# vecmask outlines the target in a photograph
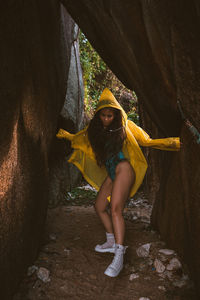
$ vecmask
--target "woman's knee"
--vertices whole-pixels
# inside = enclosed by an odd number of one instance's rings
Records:
[[[121,206],[119,205],[112,205],[111,208],[111,213],[112,219],[114,217],[118,217],[122,216],[123,210]]]
[[[95,202],[94,207],[95,210],[97,214],[100,214],[105,212],[106,210],[106,206],[99,203],[100,202]]]
[[[112,180],[108,176],[102,185],[97,196],[96,201],[94,205],[96,212],[100,213],[106,211],[106,208],[108,204],[108,199],[106,198],[111,195],[112,187]]]

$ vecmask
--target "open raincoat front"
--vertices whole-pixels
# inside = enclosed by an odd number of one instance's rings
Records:
[[[123,124],[125,128],[127,137],[124,142],[122,150],[124,154],[134,169],[136,177],[134,185],[132,187],[130,194],[131,198],[135,194],[142,182],[146,172],[147,166],[146,160],[139,146],[144,146],[151,147],[162,150],[177,151],[180,149],[180,139],[176,137],[173,137],[161,139],[151,139],[149,135],[141,128],[131,121],[127,119],[127,115],[108,88],[106,88],[101,95],[97,107],[96,112],[106,107],[107,108],[111,107],[119,109],[121,111],[123,119]],[[98,167],[93,150],[88,139],[87,127],[75,134],[71,134],[63,129],[60,129],[57,135],[58,138],[65,138],[71,141],[71,145],[74,150],[68,161],[78,167],[84,177],[95,189],[99,190],[103,182],[108,175],[105,167]]]

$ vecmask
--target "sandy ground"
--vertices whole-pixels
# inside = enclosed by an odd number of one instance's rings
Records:
[[[95,245],[105,241],[104,230],[99,220],[94,211],[92,204],[93,200],[89,201],[82,201],[82,205],[71,205],[71,202],[56,208],[52,208],[48,210],[45,241],[37,259],[29,269],[28,274],[24,279],[19,289],[18,293],[14,296],[14,300],[63,300],[69,299],[76,300],[81,299],[88,300],[92,299],[113,300],[140,300],[138,299],[163,300],[167,299],[174,300],[191,300],[195,299],[193,285],[187,276],[186,266],[172,271],[165,270],[159,273],[155,266],[155,259],[159,259],[166,268],[172,258],[177,257],[176,254],[170,255],[164,255],[158,252],[161,249],[165,249],[166,245],[159,239],[159,235],[151,229],[149,224],[150,206],[144,201],[138,201],[135,198],[132,205],[127,205],[124,215],[126,220],[126,238],[125,243],[128,247],[125,257],[125,267],[117,278],[110,278],[104,275],[105,270],[112,260],[113,254],[107,253],[101,254],[94,251]],[[150,242],[150,250],[146,257],[139,257],[136,251],[140,246]],[[73,204],[77,204],[74,200]]]

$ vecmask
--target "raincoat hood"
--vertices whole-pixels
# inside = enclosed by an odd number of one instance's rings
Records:
[[[125,124],[127,120],[127,115],[123,108],[122,107],[116,99],[112,93],[108,88],[105,88],[102,93],[100,97],[99,101],[97,105],[95,113],[104,108],[114,108],[120,110],[122,114],[123,122]]]

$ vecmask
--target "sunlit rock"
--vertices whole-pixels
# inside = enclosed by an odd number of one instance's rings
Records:
[[[149,256],[150,246],[151,248],[151,243],[146,243],[148,244],[145,244],[139,247],[136,251],[137,255],[140,257],[147,257]]]

